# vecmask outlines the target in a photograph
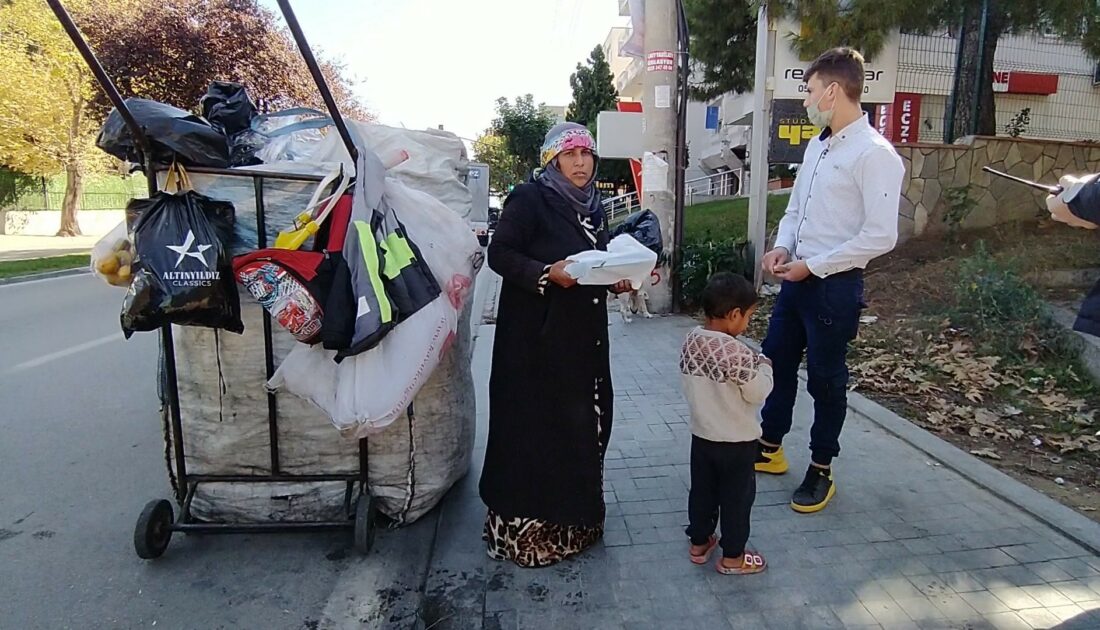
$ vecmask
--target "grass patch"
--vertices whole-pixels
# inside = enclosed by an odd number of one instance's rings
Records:
[[[685,207],[684,242],[695,242],[709,240],[744,240],[747,234],[748,198],[708,202]],[[767,224],[769,232],[777,225],[787,206],[789,194],[768,195],[767,210]]]
[[[90,261],[89,254],[80,254],[78,255],[67,255],[35,259],[12,261],[0,261],[0,279],[5,279],[47,272],[89,267]]]

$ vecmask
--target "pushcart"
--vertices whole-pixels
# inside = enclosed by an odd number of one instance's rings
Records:
[[[169,545],[173,533],[205,534],[276,533],[350,529],[353,535],[353,546],[362,553],[370,552],[376,528],[375,501],[368,489],[368,451],[366,438],[358,441],[358,471],[350,473],[319,472],[308,474],[287,474],[281,471],[277,405],[275,394],[267,394],[267,419],[270,457],[269,473],[240,475],[218,474],[189,474],[186,464],[173,335],[170,324],[160,330],[162,362],[161,396],[171,452],[169,473],[180,512],[175,514],[170,500],[156,499],[148,502],[138,518],[134,533],[134,545],[137,555],[145,560],[160,557]],[[200,484],[222,484],[324,483],[346,482],[343,506],[344,519],[261,522],[200,521],[191,514],[191,505]],[[143,155],[150,196],[158,192],[158,166],[153,163],[147,138],[110,78],[81,34],[60,0],[46,0],[104,91],[127,125]],[[357,153],[354,143],[288,0],[278,0],[279,6],[339,134],[354,161]],[[264,181],[273,179],[320,182],[322,178],[316,175],[214,168],[188,167],[191,172],[253,179],[259,248],[267,247],[264,198]],[[262,318],[266,376],[270,378],[275,372],[271,317],[265,310]]]

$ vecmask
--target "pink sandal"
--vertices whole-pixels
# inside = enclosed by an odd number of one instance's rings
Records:
[[[737,567],[727,567],[722,564],[722,558],[720,558],[716,564],[716,569],[718,573],[725,575],[747,575],[761,573],[766,569],[767,563],[763,555],[753,551],[746,549],[741,558],[741,566]]]
[[[700,555],[691,554],[689,549],[689,554],[691,562],[697,565],[702,565],[707,563],[711,554],[717,545],[718,544],[718,540],[717,536],[712,534],[709,538],[704,553]]]

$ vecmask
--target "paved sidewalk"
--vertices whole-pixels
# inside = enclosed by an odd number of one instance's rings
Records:
[[[0,235],[0,261],[24,260],[73,254],[81,254],[90,252],[93,246],[102,236],[57,237],[53,236]]]
[[[685,534],[689,441],[686,404],[679,393],[678,346],[693,322],[685,318],[662,318],[625,325],[613,316],[612,357],[616,393],[615,427],[606,465],[607,534],[602,544],[576,559],[548,569],[528,570],[487,559],[480,536],[484,509],[476,493],[485,439],[484,405],[492,334],[485,328],[474,358],[481,412],[475,466],[445,502],[421,612],[421,626],[438,630],[464,628],[642,629],[797,628],[962,628],[1100,628],[1100,559],[859,416],[850,417],[836,469],[839,493],[828,508],[817,515],[798,515],[788,508],[790,493],[800,481],[809,456],[806,448],[810,401],[803,393],[788,446],[793,471],[782,477],[760,476],[750,544],[769,557],[769,571],[759,576],[726,577],[687,562]]]

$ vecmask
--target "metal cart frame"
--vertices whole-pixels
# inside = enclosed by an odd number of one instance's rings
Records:
[[[170,429],[175,480],[174,489],[180,512],[177,518],[168,499],[154,499],[146,505],[137,522],[134,534],[135,552],[143,559],[157,558],[164,553],[174,532],[206,534],[275,533],[333,530],[352,530],[355,548],[364,554],[371,550],[376,528],[375,502],[368,489],[368,448],[366,439],[359,440],[359,470],[353,473],[287,474],[281,471],[276,396],[269,392],[267,398],[270,453],[270,473],[242,475],[189,474],[186,465],[173,336],[170,324],[160,330],[164,366],[162,400]],[[224,522],[197,521],[191,514],[191,505],[200,484],[217,483],[315,483],[345,481],[344,511],[347,519],[330,521]],[[163,170],[153,163],[147,138],[113,83],[59,0],[46,0],[108,97],[127,125],[142,154],[150,197],[158,192],[157,173]],[[357,150],[288,0],[278,0],[279,6],[339,134],[353,159],[357,156]],[[253,170],[188,167],[195,173],[251,178],[255,187],[258,248],[267,247],[263,191],[265,179],[320,182],[322,178],[314,175],[281,173]],[[271,318],[265,309],[263,317],[266,375],[269,380],[275,371]],[[357,484],[359,494],[352,506]]]

